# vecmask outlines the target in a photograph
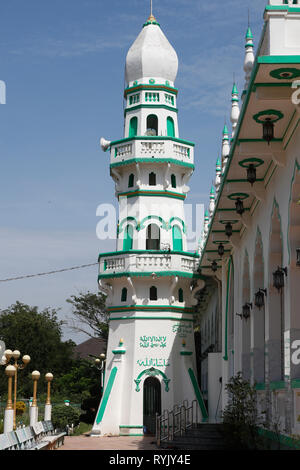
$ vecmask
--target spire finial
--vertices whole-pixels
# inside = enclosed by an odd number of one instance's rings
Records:
[[[150,16],[153,16],[153,0],[150,0]]]

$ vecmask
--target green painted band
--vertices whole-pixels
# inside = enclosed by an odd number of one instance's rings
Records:
[[[170,140],[177,143],[177,142],[180,143],[194,147],[196,145],[192,142],[181,139],[173,137],[165,136],[136,136],[134,137],[130,137],[126,138],[116,141],[111,142],[110,146],[112,146],[124,143],[131,141],[140,140],[147,140],[151,141]]]
[[[293,379],[291,383],[291,385],[293,389],[296,388],[300,388],[300,379]]]
[[[178,109],[177,108],[165,105],[156,105],[140,104],[142,105],[133,106],[129,108],[125,108],[124,111],[124,115],[125,115],[129,112],[139,109],[145,109],[143,108],[152,109],[166,109],[172,112],[178,113]]]
[[[116,350],[112,350],[112,353],[115,355],[122,355],[126,354],[126,350],[122,349],[123,350],[119,349],[119,351],[117,348]]]
[[[257,63],[260,64],[283,64],[281,63],[288,64],[300,64],[300,55],[288,55],[284,56],[259,56],[257,59]]]
[[[271,390],[276,390],[285,389],[286,387],[286,383],[283,381],[273,381],[272,383],[271,381],[269,385],[270,389]]]
[[[133,159],[129,159],[129,160],[116,163],[110,165],[110,168],[113,168],[121,166],[134,164],[141,163],[149,163],[153,164],[154,160],[154,159],[150,158],[135,158]],[[171,163],[172,164],[189,168],[194,169],[195,167],[193,164],[187,163],[174,159],[163,159],[157,158],[155,157],[155,164]]]
[[[192,322],[196,321],[194,319],[190,319],[173,317],[166,317],[146,316],[124,316],[122,317],[114,317],[109,319],[109,321],[113,321],[128,320],[164,320],[179,321],[177,322],[183,321]]]
[[[121,193],[118,194],[118,198],[123,197],[131,198],[134,197],[164,197],[177,199],[184,200],[187,196],[179,193],[174,193],[167,191],[157,191],[143,190],[139,190],[137,191],[133,191],[129,192]]]
[[[295,12],[299,13],[300,12],[300,8],[298,7],[286,5],[267,5],[265,8],[266,11],[287,11],[291,13],[295,13]]]
[[[126,98],[129,94],[134,93],[138,91],[142,91],[147,90],[145,91],[159,90],[166,91],[171,94],[177,95],[178,93],[178,89],[165,85],[161,84],[150,85],[146,84],[139,84],[130,88],[126,88],[124,91],[124,97]]]
[[[182,313],[192,314],[196,313],[191,308],[179,307],[161,306],[163,305],[155,306],[145,306],[135,305],[132,305],[128,306],[124,306],[108,307],[107,309],[110,313],[126,311],[162,311],[175,312]]]
[[[123,255],[132,254],[149,254],[156,255],[154,254],[173,255],[181,255],[190,257],[195,258],[199,258],[199,254],[195,253],[191,253],[182,251],[172,251],[168,252],[161,250],[130,250],[128,251],[121,251],[109,252],[101,254],[99,254],[98,260],[99,262],[101,258],[106,257],[110,257]]]
[[[117,367],[114,367],[111,371],[106,388],[105,389],[101,402],[99,410],[96,421],[97,425],[98,424],[102,421],[107,404],[115,379],[117,372]]]
[[[194,353],[193,352],[189,351],[182,351],[181,350],[180,355],[185,356],[190,356]]]
[[[165,271],[139,272],[135,272],[126,271],[119,273],[105,274],[101,274],[98,276],[98,280],[101,279],[108,278],[131,277],[152,277],[153,273],[153,272],[159,277],[173,277],[175,276],[187,278],[204,279],[206,279],[204,277],[199,274],[194,273],[190,273],[179,271]]]
[[[119,428],[134,429],[143,429],[143,425],[120,425]]]
[[[204,402],[201,391],[199,387],[198,383],[193,370],[190,368],[189,367],[188,371],[194,390],[197,400],[201,410],[202,416],[203,421],[206,421],[208,419],[208,415]]]

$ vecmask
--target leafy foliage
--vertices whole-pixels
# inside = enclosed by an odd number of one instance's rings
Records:
[[[257,412],[256,397],[256,389],[250,385],[250,383],[242,378],[241,373],[238,373],[236,376],[232,377],[226,386],[226,389],[229,395],[229,402],[223,412],[223,426],[225,439],[226,439],[229,446],[235,449],[256,449],[260,447],[260,438],[257,432],[257,429],[260,423]]]
[[[22,416],[26,409],[26,404],[22,401],[17,401],[16,404],[16,415],[18,416]]]
[[[85,293],[80,292],[78,296],[73,295],[66,301],[72,305],[72,313],[80,323],[76,324],[73,322],[71,327],[73,330],[86,333],[88,336],[92,337],[97,336],[106,339],[108,338],[108,312],[106,311],[105,304],[106,296],[101,293],[93,293],[89,292]]]
[[[32,307],[18,302],[4,310],[0,311],[0,339],[4,341],[8,349],[18,349],[22,355],[26,354],[30,355],[31,360],[27,367],[18,374],[18,396],[30,397],[32,393],[32,385],[31,372],[38,369],[42,375],[38,383],[38,393],[44,391],[45,385],[44,377],[47,372],[52,372],[55,378],[63,374],[71,368],[74,363],[73,352],[75,346],[74,342],[70,340],[65,342],[62,341],[62,328],[63,322],[58,320],[57,314],[56,310],[47,308],[39,312],[37,307]],[[5,396],[7,389],[7,381],[4,374],[0,374],[0,394]]]

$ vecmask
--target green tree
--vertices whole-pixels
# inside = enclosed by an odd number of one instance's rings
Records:
[[[70,370],[75,361],[73,357],[75,344],[72,340],[66,341],[62,341],[62,329],[63,321],[58,320],[57,311],[49,308],[39,311],[38,307],[34,307],[18,302],[5,309],[0,311],[0,339],[4,341],[8,349],[18,349],[22,355],[29,354],[31,358],[31,361],[26,368],[18,374],[18,396],[22,396],[27,397],[32,395],[32,385],[31,372],[34,370],[40,370],[41,376],[38,385],[39,393],[45,390],[45,384],[44,377],[47,372],[52,372],[56,378]],[[7,390],[6,378],[4,374],[0,374],[0,394],[4,395]]]
[[[80,292],[77,296],[73,295],[66,301],[72,305],[72,313],[80,323],[70,325],[72,329],[79,332],[83,332],[91,337],[100,337],[106,339],[108,338],[108,313],[105,307],[106,296],[101,293],[92,293],[88,291],[87,293]]]

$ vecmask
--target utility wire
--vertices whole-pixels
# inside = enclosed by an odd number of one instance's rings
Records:
[[[63,272],[67,271],[76,270],[84,268],[98,265],[98,263],[91,263],[93,264],[88,264],[67,268],[42,273],[27,275],[4,279],[0,279],[0,283],[30,278],[41,276],[49,275]]]

